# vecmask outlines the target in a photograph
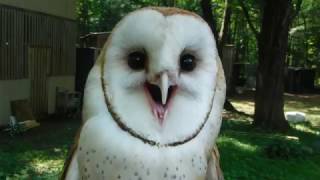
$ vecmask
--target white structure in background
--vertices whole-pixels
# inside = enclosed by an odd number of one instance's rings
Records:
[[[36,116],[55,112],[56,87],[61,87],[73,91],[75,79],[75,55],[77,27],[76,22],[76,0],[0,0],[0,78],[0,126],[8,123],[11,112],[10,107],[10,102],[15,100],[24,99],[28,99]]]
[[[306,120],[306,114],[302,112],[285,112],[285,116],[287,121],[294,123],[305,122]]]

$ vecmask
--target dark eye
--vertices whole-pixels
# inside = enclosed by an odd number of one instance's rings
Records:
[[[142,52],[136,51],[137,52],[133,52],[128,55],[128,65],[131,69],[136,70],[140,70],[144,69],[145,65],[146,58],[146,54]]]
[[[181,56],[180,59],[180,67],[182,71],[186,71],[189,72],[193,71],[196,66],[196,61],[194,56],[190,54],[185,54]]]

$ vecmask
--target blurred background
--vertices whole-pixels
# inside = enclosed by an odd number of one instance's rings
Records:
[[[221,156],[221,167],[226,179],[320,179],[320,23],[320,2],[316,0],[144,0],[32,0],[25,1],[14,0],[0,0],[0,179],[58,179],[69,149],[73,143],[76,132],[81,125],[81,109],[84,85],[89,72],[116,23],[129,12],[146,6],[157,6],[176,7],[192,11],[203,17],[214,33],[227,80],[227,97],[220,136],[217,141]]]

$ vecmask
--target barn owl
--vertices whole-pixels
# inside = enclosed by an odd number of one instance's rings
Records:
[[[201,17],[189,11],[173,8],[150,7],[135,11],[126,16],[116,25],[99,56],[87,79],[84,96],[83,117],[84,121],[75,147],[63,174],[63,178],[68,179],[117,180],[121,179],[128,180],[139,180],[178,179],[192,180],[219,179],[214,149],[215,141],[221,125],[221,116],[225,95],[225,81],[222,66],[217,52],[215,39],[209,27]]]

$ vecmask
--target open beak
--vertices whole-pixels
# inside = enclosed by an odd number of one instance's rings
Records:
[[[154,115],[159,121],[161,125],[166,117],[169,108],[173,97],[178,86],[174,85],[170,85],[170,81],[167,73],[162,73],[159,78],[157,82],[155,84],[153,83],[146,82],[144,86],[144,89],[147,96],[147,98],[151,107],[151,110]]]

